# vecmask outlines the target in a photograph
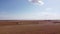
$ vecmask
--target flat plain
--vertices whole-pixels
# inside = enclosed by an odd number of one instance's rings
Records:
[[[24,21],[20,20],[0,20],[0,34],[60,34],[60,24],[59,21],[60,23],[59,19],[58,21],[56,20],[22,20]],[[57,22],[57,23],[56,24],[56,22]]]

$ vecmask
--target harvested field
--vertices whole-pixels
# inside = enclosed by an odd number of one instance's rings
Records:
[[[57,21],[51,21],[51,22],[49,21],[50,22],[46,21],[0,21],[0,34],[60,34],[60,23],[59,22],[57,23],[56,24]],[[55,22],[54,24],[53,22],[54,22]]]
[[[60,25],[56,24],[45,24],[39,25],[41,24],[36,24],[34,25],[14,25],[4,26],[0,26],[0,34],[60,34]]]

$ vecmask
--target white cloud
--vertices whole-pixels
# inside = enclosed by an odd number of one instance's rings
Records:
[[[37,2],[41,5],[44,5],[44,2],[40,1]]]
[[[35,5],[39,5],[40,6],[44,5],[44,2],[41,0],[27,0],[30,2]]]

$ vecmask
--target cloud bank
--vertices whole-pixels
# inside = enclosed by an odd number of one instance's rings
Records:
[[[36,11],[30,13],[26,13],[21,15],[20,14],[14,15],[1,15],[0,13],[0,19],[2,20],[6,19],[5,20],[7,19],[8,20],[12,19],[10,20],[59,20],[60,18],[60,17],[59,13],[53,12],[53,8],[45,8],[42,12]]]
[[[28,14],[25,14],[25,16],[21,17],[24,21],[24,19],[27,20],[59,20],[60,19],[60,15],[58,13],[54,12],[53,13],[53,8],[46,8],[41,12],[36,11]]]

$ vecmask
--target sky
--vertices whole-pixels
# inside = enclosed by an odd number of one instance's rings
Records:
[[[0,0],[0,20],[60,20],[60,0]]]

